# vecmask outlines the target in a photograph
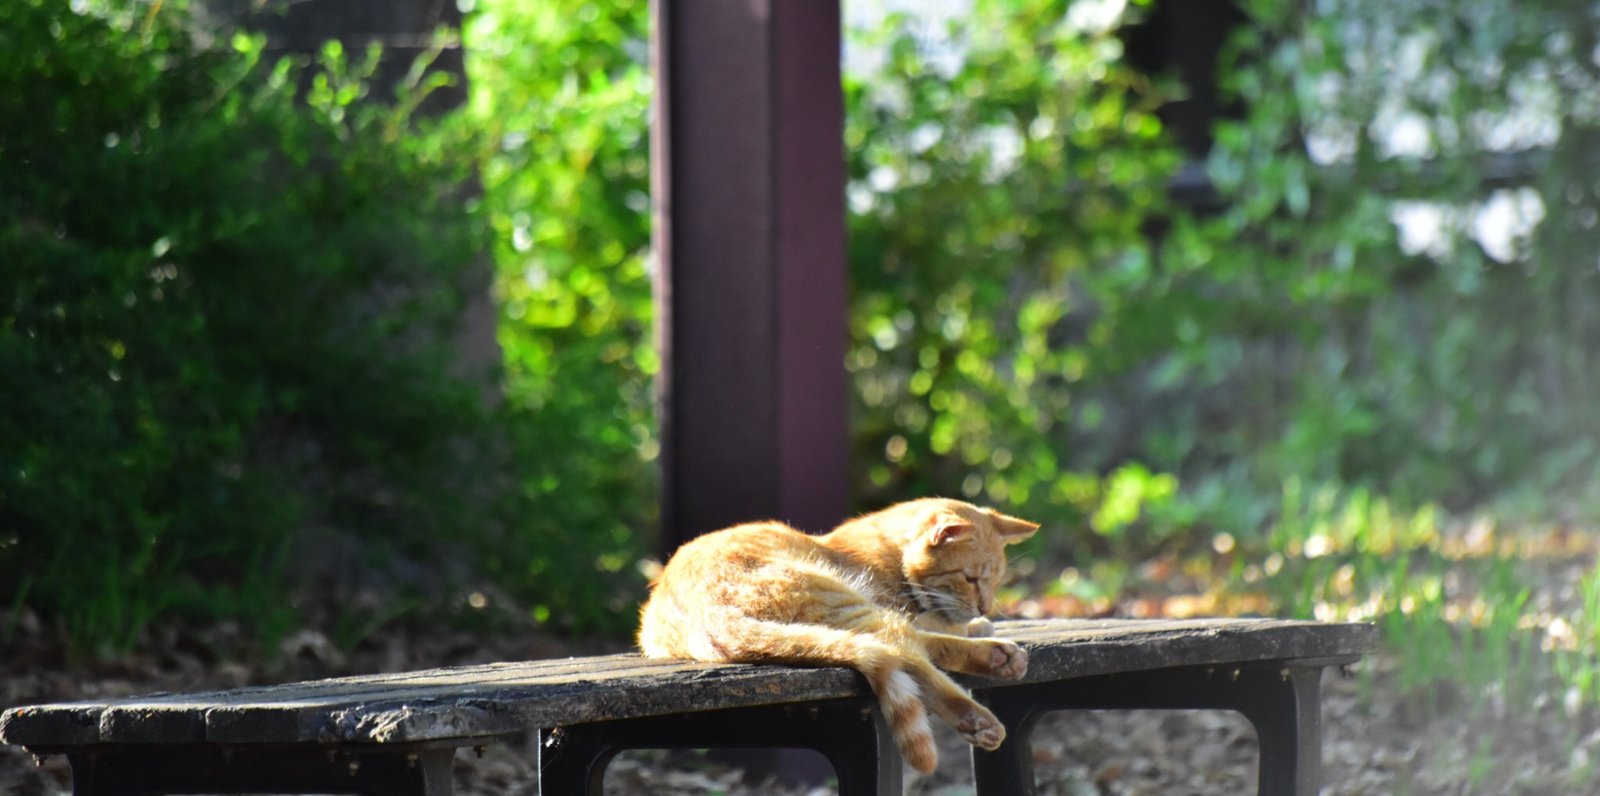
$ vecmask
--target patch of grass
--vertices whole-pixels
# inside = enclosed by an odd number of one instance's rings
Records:
[[[1196,532],[1187,547],[1160,551],[1150,561],[1071,565],[1015,603],[1021,615],[1098,615],[1165,616],[1249,614],[1374,623],[1381,632],[1382,650],[1359,667],[1356,692],[1367,707],[1432,738],[1408,766],[1417,779],[1392,782],[1398,792],[1438,793],[1448,785],[1466,793],[1536,792],[1581,781],[1594,770],[1595,722],[1600,713],[1600,569],[1596,565],[1596,540],[1565,522],[1538,522],[1517,511],[1456,515],[1436,505],[1411,506],[1364,489],[1309,484],[1287,481],[1271,519],[1258,528],[1208,532],[1210,545]]]
[[[1587,652],[1591,665],[1572,667],[1559,680],[1567,685],[1593,681],[1593,654],[1600,649],[1600,632],[1579,633],[1600,606],[1600,589],[1593,574],[1562,583],[1574,566],[1586,566],[1592,555],[1535,528],[1506,531],[1484,517],[1468,521],[1448,518],[1434,506],[1406,512],[1361,490],[1343,492],[1327,487],[1309,493],[1292,482],[1286,490],[1281,520],[1269,535],[1266,573],[1259,584],[1285,614],[1310,618],[1378,622],[1390,650],[1401,659],[1402,685],[1410,692],[1445,679],[1480,694],[1500,688],[1520,695],[1537,686],[1541,670],[1556,674],[1552,643]],[[1535,600],[1535,584],[1550,589]],[[1565,595],[1582,594],[1582,602]]]
[[[1495,744],[1517,744],[1514,716],[1532,706],[1580,727],[1579,715],[1600,703],[1600,579],[1590,541],[1563,528],[1529,523],[1506,528],[1487,516],[1453,517],[1433,505],[1407,510],[1362,490],[1307,489],[1292,481],[1286,488],[1280,519],[1266,536],[1259,575],[1245,567],[1230,588],[1263,591],[1280,614],[1332,621],[1373,621],[1381,630],[1385,657],[1392,662],[1393,689],[1417,716],[1456,716],[1463,724],[1481,728],[1478,742],[1454,757],[1474,793],[1500,783]],[[1567,774],[1575,778],[1593,765],[1574,751]],[[1567,750],[1580,750],[1580,731],[1568,731]]]

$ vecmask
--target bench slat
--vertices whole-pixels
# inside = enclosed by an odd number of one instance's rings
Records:
[[[625,655],[495,664],[345,678],[216,692],[48,705],[13,709],[0,716],[0,739],[12,744],[59,748],[98,743],[377,743],[453,742],[466,745],[490,736],[611,719],[868,695],[864,679],[848,669],[704,664],[651,660]],[[1374,648],[1377,634],[1373,626],[1264,619],[1209,619],[1205,620],[1009,620],[996,623],[1000,635],[1014,639],[1030,651],[1030,668],[1025,683],[1183,665],[1228,664],[1295,659],[1351,659]]]
[[[1026,620],[1005,622],[1003,635],[1016,641],[1030,652],[1029,670],[1021,682],[1039,682],[1102,674],[1182,666],[1299,659],[1352,659],[1376,647],[1377,628],[1364,624],[1333,624],[1271,619],[1226,619],[1218,620]]]

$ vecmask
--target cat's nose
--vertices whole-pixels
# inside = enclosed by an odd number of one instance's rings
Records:
[[[980,591],[978,598],[978,609],[980,614],[986,614],[990,613],[993,607],[993,596],[987,592]]]

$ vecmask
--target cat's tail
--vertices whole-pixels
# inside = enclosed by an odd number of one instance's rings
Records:
[[[927,714],[916,681],[900,666],[896,663],[877,677],[867,675],[880,702],[880,706],[897,744],[906,760],[920,772],[931,773],[936,769],[938,761],[937,751]]]
[[[707,646],[716,649],[722,660],[733,662],[766,662],[851,667],[864,675],[878,698],[883,715],[903,756],[916,769],[927,774],[937,768],[938,756],[921,690],[906,666],[911,651],[898,649],[875,634],[853,632],[823,625],[770,622],[742,616],[721,622],[705,641]]]

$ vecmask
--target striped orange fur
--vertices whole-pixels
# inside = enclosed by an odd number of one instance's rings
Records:
[[[952,671],[1000,678],[1019,678],[1026,670],[1026,653],[1010,641],[982,637],[990,626],[982,617],[992,609],[995,589],[1005,572],[1005,546],[1033,535],[1038,525],[959,501],[931,498],[902,503],[848,522],[826,535],[810,536],[775,521],[746,524],[708,534],[685,544],[667,563],[642,609],[638,643],[645,655],[717,662],[754,662],[848,666],[861,672],[873,689],[904,757],[919,771],[932,771],[938,763],[927,713],[951,725],[969,742],[992,751],[1006,736],[999,721],[943,672]]]

